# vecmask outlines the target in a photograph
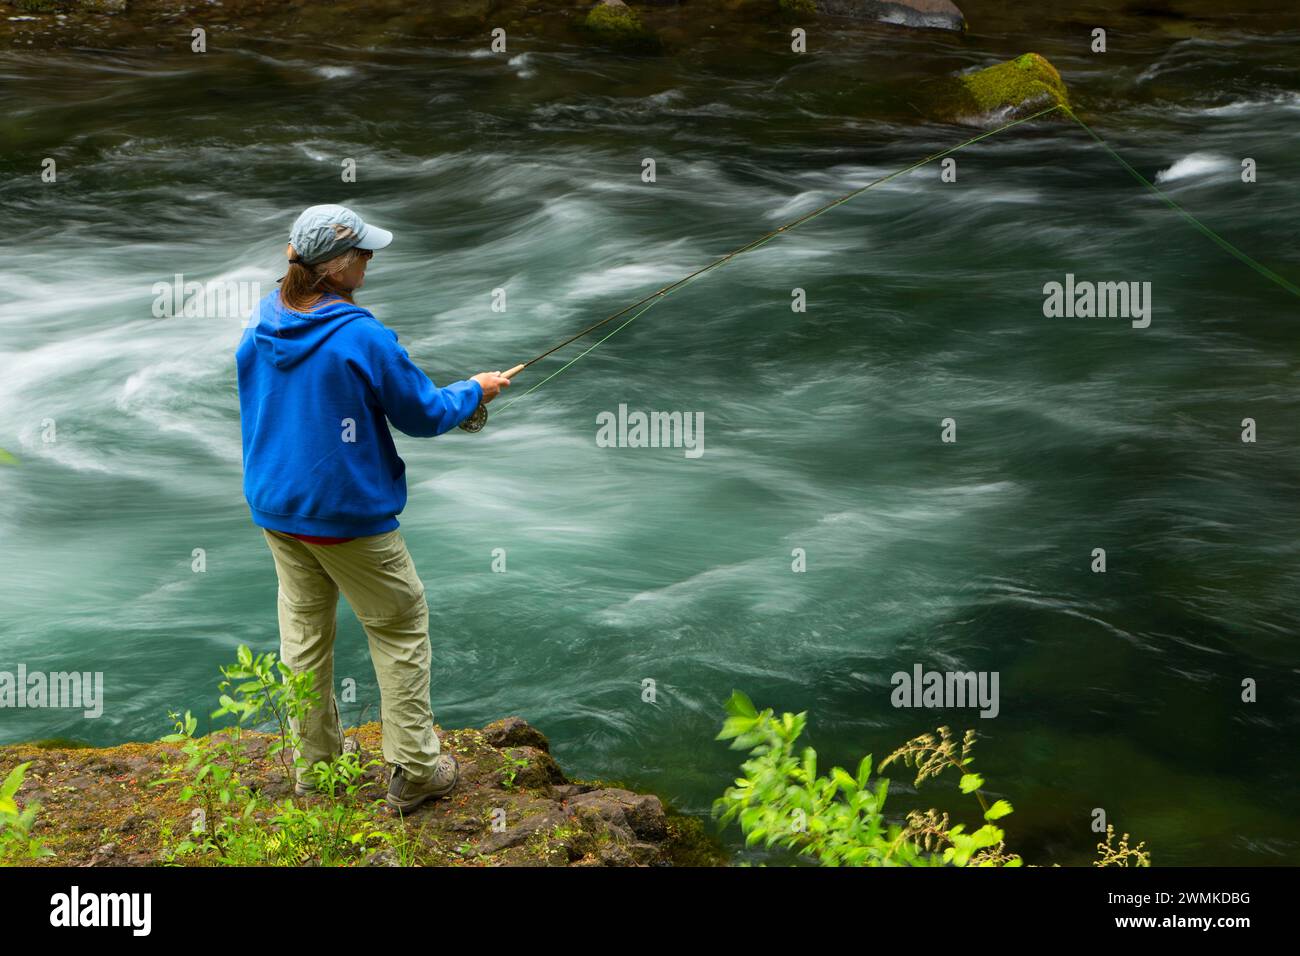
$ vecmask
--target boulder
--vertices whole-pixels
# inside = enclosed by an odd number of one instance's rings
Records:
[[[829,15],[868,19],[915,28],[941,29],[965,32],[966,22],[961,10],[950,0],[816,0],[817,6],[822,12]]]
[[[627,6],[622,0],[601,0],[580,22],[582,30],[602,44],[625,52],[648,53],[662,52],[663,44],[658,35],[644,25],[636,11]]]
[[[667,836],[666,816],[661,801],[653,795],[644,795],[617,788],[606,788],[571,797],[568,806],[576,813],[589,812],[602,819],[615,830],[628,831],[642,840],[663,841]]]
[[[818,11],[816,0],[778,0],[778,8],[780,12],[788,17],[800,17],[815,16]]]
[[[549,752],[549,742],[542,733],[518,716],[509,716],[486,724],[482,729],[484,740],[493,747],[500,749],[525,746]]]
[[[498,785],[504,788],[531,790],[535,789],[546,790],[552,785],[562,785],[568,782],[558,764],[548,752],[531,747],[514,747],[502,749],[505,759],[497,772]]]
[[[558,809],[532,815],[516,825],[498,832],[492,832],[474,846],[476,852],[485,855],[490,855],[525,843],[536,833],[545,833],[568,822],[568,815]]]
[[[564,800],[571,799],[573,796],[591,791],[598,788],[590,784],[574,783],[568,783],[550,787],[550,792],[553,799]]]
[[[1055,105],[1069,107],[1068,92],[1058,72],[1045,58],[1035,53],[1026,53],[1019,57],[975,72],[945,78],[930,85],[921,97],[926,103],[926,112],[934,118],[945,121],[973,123],[1002,122],[1025,117]]]

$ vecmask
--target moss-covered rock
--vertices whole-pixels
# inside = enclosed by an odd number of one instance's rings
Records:
[[[1026,53],[1019,57],[972,73],[946,78],[931,85],[923,99],[927,102],[926,110],[933,118],[959,122],[984,122],[990,119],[1006,120],[1024,117],[1054,106],[1069,108],[1068,92],[1058,72],[1045,58],[1035,53]]]
[[[488,866],[725,865],[726,856],[698,819],[679,816],[654,795],[596,782],[568,782],[552,756],[545,735],[518,717],[508,717],[483,727],[438,731],[443,752],[456,755],[462,776],[453,793],[405,815],[383,815],[374,827],[394,837],[394,844],[366,855],[363,865]],[[192,805],[179,800],[180,780],[153,787],[152,783],[171,776],[167,767],[178,751],[175,743],[135,743],[106,748],[87,747],[75,741],[54,739],[0,747],[0,780],[21,762],[30,764],[18,796],[19,806],[40,803],[34,832],[55,854],[32,865],[151,866],[164,862],[164,846],[189,829]],[[243,781],[269,801],[288,799],[293,791],[277,758],[268,751],[274,736],[248,731],[241,743],[251,762],[241,772]],[[382,753],[382,729],[370,722],[349,732],[366,764]],[[355,798],[367,804],[386,790],[387,774],[380,765],[366,769],[367,788]],[[301,806],[325,799],[313,794],[296,798]],[[392,846],[404,846],[400,861]]]
[[[32,741],[29,746],[45,750],[64,749],[71,750],[92,748],[91,744],[70,738],[55,737]]]
[[[603,0],[592,8],[581,22],[582,30],[603,44],[625,52],[654,53],[663,52],[663,43],[659,36],[644,25],[638,13],[620,0]]]
[[[786,18],[794,18],[805,19],[811,17],[815,17],[818,11],[815,0],[777,0],[779,12]]]

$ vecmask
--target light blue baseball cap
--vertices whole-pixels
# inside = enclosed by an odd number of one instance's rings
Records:
[[[336,204],[310,206],[300,214],[291,229],[290,242],[298,259],[307,264],[325,261],[339,255],[353,247],[369,250],[382,249],[391,243],[393,236],[389,231],[367,224],[352,210]]]

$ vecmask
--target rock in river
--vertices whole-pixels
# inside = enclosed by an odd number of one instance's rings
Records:
[[[911,27],[964,31],[966,27],[965,19],[959,8],[949,0],[815,0],[819,9],[829,15],[869,19]]]
[[[1035,53],[1026,53],[1014,59],[975,72],[946,77],[927,85],[922,95],[926,113],[938,120],[979,124],[1007,121],[1027,116],[1055,105],[1069,107],[1068,92],[1058,72],[1045,58]]]

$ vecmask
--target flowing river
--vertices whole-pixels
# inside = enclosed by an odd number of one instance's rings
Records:
[[[777,711],[805,711],[822,767],[851,766],[941,724],[981,731],[976,763],[993,793],[1014,803],[1008,838],[1033,863],[1082,864],[1094,855],[1093,810],[1147,842],[1158,864],[1299,864],[1300,410],[1296,298],[1224,252],[1139,185],[1078,127],[1061,119],[1029,123],[960,151],[955,184],[931,164],[890,181],[686,285],[536,392],[521,394],[586,346],[573,346],[521,374],[480,433],[396,440],[408,467],[409,505],[399,519],[431,602],[434,717],[447,729],[519,714],[542,730],[569,775],[622,780],[706,817],[743,758],[715,739],[732,688]],[[473,47],[308,50],[269,42],[204,57],[75,51],[0,54],[5,294],[0,310],[0,506],[0,670],[103,672],[103,715],[53,708],[0,711],[0,741],[63,736],[102,745],[165,734],[170,710],[211,711],[218,673],[240,644],[277,648],[273,561],[243,502],[234,355],[239,317],[155,316],[156,283],[226,281],[273,289],[292,218],[309,204],[341,201],[398,236],[373,262],[358,300],[390,326],[437,383],[512,365],[814,207],[978,132],[908,116],[910,81],[1036,48],[1060,68],[1080,113],[1129,162],[1215,231],[1294,282],[1300,279],[1300,34],[1167,37],[1102,64],[1077,42],[1030,40],[1009,28],[998,51],[894,30],[872,51],[847,44],[813,58],[730,56],[721,47],[647,61],[562,48],[495,56]],[[998,714],[893,707],[891,675],[914,669],[997,673]],[[1045,317],[1043,285],[1074,280],[1150,283],[1150,319]],[[620,409],[703,414],[702,450],[601,446],[598,416]],[[378,719],[377,691],[361,627],[341,604],[336,673],[357,685],[344,722]],[[958,807],[952,787],[928,784],[918,801]],[[1256,160],[1258,182],[1241,182],[1242,159]],[[56,160],[57,182],[41,182],[43,158]]]

